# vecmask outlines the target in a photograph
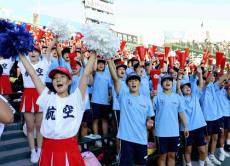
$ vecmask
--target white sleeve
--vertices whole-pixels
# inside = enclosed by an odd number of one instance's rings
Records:
[[[41,107],[42,109],[46,108],[46,106],[48,103],[48,101],[51,96],[51,94],[52,92],[46,87],[42,92],[38,98],[36,104],[38,104],[40,108]]]

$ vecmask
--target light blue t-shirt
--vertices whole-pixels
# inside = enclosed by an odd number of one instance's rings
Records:
[[[155,135],[159,137],[175,137],[179,136],[179,124],[178,119],[179,115],[178,114],[179,112],[183,112],[184,110],[183,102],[181,101],[181,97],[177,94],[172,92],[170,95],[168,95],[162,92],[163,93],[158,93],[156,97],[154,97],[153,101],[153,105],[155,112]]]
[[[103,72],[96,72],[94,76],[94,81],[92,94],[92,98],[91,102],[94,103],[105,105],[109,105],[108,99],[109,95],[110,82],[111,78],[111,77],[107,71],[106,70]]]
[[[217,81],[214,85],[216,90],[217,99],[218,115],[219,116],[230,116],[230,113],[229,100],[227,96],[227,92],[226,92],[225,88],[220,88],[219,84]]]
[[[147,117],[151,117],[155,115],[154,114],[152,104],[150,98],[147,97],[140,94],[139,96],[134,96],[130,94],[131,93],[121,89],[118,99],[120,104],[120,123],[117,136],[119,139],[139,144],[146,145],[147,145],[147,132],[146,121]]]
[[[142,95],[147,96],[150,98],[150,92],[149,77],[146,75],[145,75],[141,77],[140,88],[139,90]]]
[[[199,101],[199,99],[201,95],[201,92],[198,88],[197,91],[193,93],[189,96],[182,96],[182,100],[183,104],[185,107],[185,114],[187,125],[188,130],[191,131],[200,128],[204,126],[206,126],[206,124],[201,107]],[[180,128],[181,131],[183,131],[185,126],[181,125]]]
[[[61,56],[59,60],[60,66],[67,68],[70,72],[72,71],[70,63],[65,61]]]
[[[114,83],[112,81],[111,86],[112,90],[113,104],[113,110],[120,110],[120,104],[119,103],[117,94],[114,87]],[[125,80],[123,80],[119,79],[120,84],[120,88],[125,91],[128,92],[129,90],[126,84]]]
[[[213,121],[218,119],[222,117],[223,116],[218,113],[217,100],[217,98],[214,85],[211,81],[207,86],[203,89],[201,99],[200,97],[200,102],[204,117],[206,121]]]

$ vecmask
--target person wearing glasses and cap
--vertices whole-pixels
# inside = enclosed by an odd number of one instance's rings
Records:
[[[96,58],[96,54],[92,52],[88,63],[81,78],[79,85],[73,93],[69,94],[68,90],[70,85],[72,81],[72,77],[68,69],[63,67],[58,67],[52,70],[49,74],[56,92],[56,94],[50,91],[44,84],[38,76],[36,72],[29,62],[25,56],[19,54],[20,59],[26,70],[30,76],[38,92],[39,96],[37,103],[44,111],[44,114],[41,127],[41,133],[43,137],[43,140],[40,158],[38,165],[41,166],[59,165],[64,166],[83,166],[85,165],[80,153],[76,137],[80,126],[85,108],[86,92],[88,77],[92,72],[93,66]]]
[[[151,119],[154,115],[152,104],[150,98],[141,94],[139,91],[141,80],[140,76],[133,72],[128,75],[126,79],[126,84],[128,88],[128,91],[122,86],[116,73],[115,69],[111,67],[111,62],[109,59],[108,63],[110,67],[109,67],[114,84],[114,86],[120,106],[120,122],[118,130],[117,138],[121,140],[120,166],[134,165],[146,165],[146,161],[145,157],[147,156],[147,128],[153,128],[153,120]]]
[[[173,79],[171,75],[165,74],[161,79],[161,85],[163,89],[163,93],[157,93],[155,97],[153,99],[153,107],[155,111],[155,134],[157,142],[158,149],[159,151],[158,166],[165,166],[167,162],[167,166],[174,166],[175,164],[175,156],[178,149],[179,137],[179,119],[180,119],[183,125],[184,129],[184,133],[185,137],[189,137],[189,133],[187,128],[187,124],[184,112],[185,108],[181,100],[181,97],[177,94],[173,92],[172,93],[172,89]]]

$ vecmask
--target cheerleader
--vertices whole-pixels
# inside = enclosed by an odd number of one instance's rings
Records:
[[[41,133],[43,136],[42,150],[39,162],[39,166],[53,166],[51,165],[60,166],[66,165],[73,166],[81,166],[85,165],[78,148],[78,144],[76,139],[76,135],[79,129],[85,108],[85,98],[88,76],[92,73],[93,67],[96,57],[95,52],[91,56],[82,76],[78,87],[73,93],[69,95],[68,89],[72,81],[72,77],[67,68],[62,67],[58,67],[50,72],[49,76],[52,80],[53,85],[57,93],[50,92],[38,76],[36,72],[32,66],[27,59],[27,58],[20,54],[20,59],[31,77],[34,83],[39,95],[40,95],[37,102],[40,107],[44,110],[43,119],[41,129]]]
[[[12,89],[9,77],[10,73],[10,71],[14,63],[15,62],[11,59],[1,59],[1,56],[0,59],[0,64],[2,68],[3,72],[1,76],[0,77],[0,94],[12,94]]]
[[[40,130],[42,118],[42,112],[43,112],[36,103],[37,99],[39,95],[28,73],[20,60],[18,64],[18,65],[22,74],[24,89],[23,95],[21,101],[20,107],[20,111],[24,113],[25,123],[26,123],[27,135],[28,140],[31,151],[31,162],[34,163],[38,162],[39,156],[40,156],[42,141],[42,137],[40,133]],[[49,62],[48,63],[49,57],[40,59],[40,56],[41,52],[39,47],[35,45],[34,51],[29,53],[28,60],[31,65],[36,72],[40,79],[44,82],[47,74]],[[37,153],[35,149],[34,135],[34,128],[36,129],[37,147]]]

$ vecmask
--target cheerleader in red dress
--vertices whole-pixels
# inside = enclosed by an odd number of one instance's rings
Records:
[[[43,141],[41,154],[39,162],[39,166],[83,166],[85,165],[80,153],[76,137],[81,123],[83,114],[85,109],[86,91],[88,79],[89,76],[92,72],[94,63],[96,58],[96,54],[92,52],[92,54],[82,76],[78,87],[73,93],[69,94],[68,89],[72,81],[72,77],[67,68],[62,67],[58,67],[50,72],[49,76],[52,80],[53,85],[57,93],[50,92],[48,89],[37,75],[37,74],[24,55],[19,55],[22,62],[32,79],[38,92],[39,96],[37,103],[44,111],[42,124],[41,129],[41,133],[43,136]]]
[[[29,144],[31,151],[31,162],[34,163],[38,162],[39,156],[40,156],[42,141],[42,136],[40,132],[40,130],[42,119],[42,114],[43,110],[36,104],[37,99],[39,95],[31,78],[23,65],[21,61],[19,61],[18,65],[23,78],[24,90],[20,106],[20,111],[24,113],[25,123],[26,121],[27,136]],[[36,72],[36,73],[44,84],[45,80],[47,74],[49,62],[48,63],[49,57],[43,57],[41,60],[40,55],[41,53],[39,47],[35,46],[34,51],[29,53],[28,57],[26,57],[28,61],[33,68]],[[34,136],[34,129],[36,129],[37,147],[37,152],[35,148]]]
[[[10,73],[10,71],[14,63],[15,62],[11,59],[0,59],[0,64],[3,70],[3,72],[1,76],[0,77],[0,94],[9,95],[7,94],[12,94],[12,89],[9,77]]]

